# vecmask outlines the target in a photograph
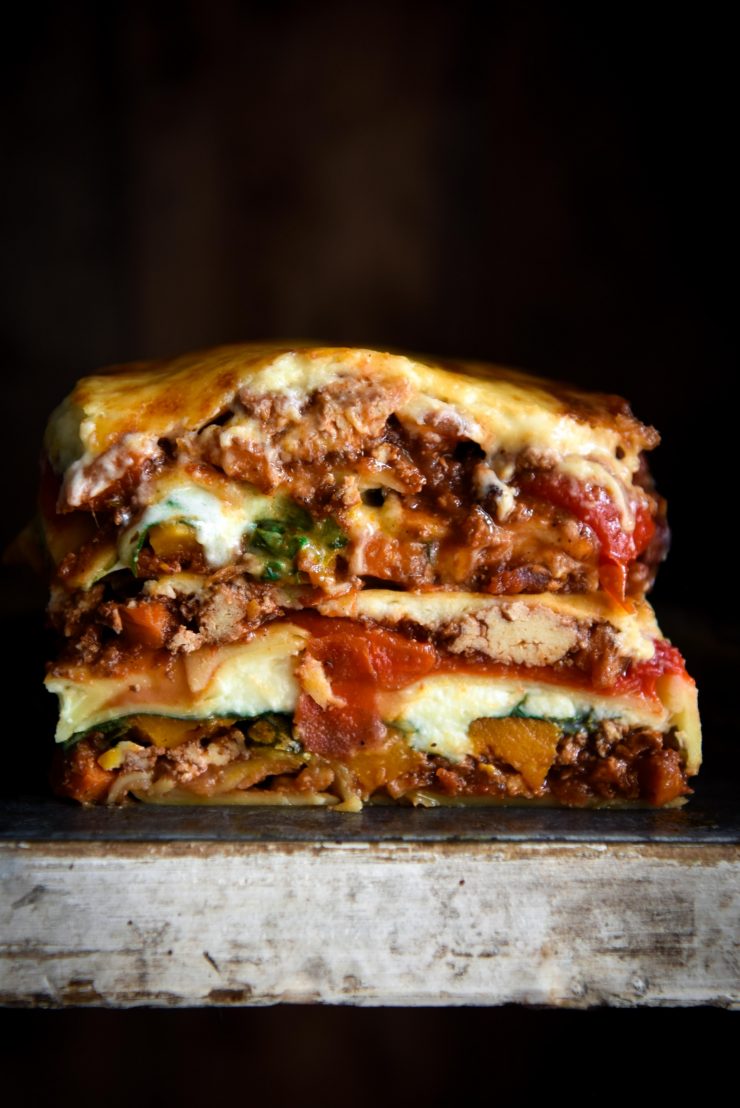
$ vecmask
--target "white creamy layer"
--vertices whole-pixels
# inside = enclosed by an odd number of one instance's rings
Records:
[[[421,592],[410,592],[382,589],[365,589],[319,601],[316,606],[322,614],[333,618],[370,619],[389,626],[408,621],[432,630],[454,626],[462,628],[472,619],[492,625],[492,616],[499,617],[499,636],[503,645],[513,638],[523,647],[537,648],[547,631],[564,639],[564,654],[573,644],[564,633],[605,623],[612,629],[619,654],[635,661],[649,660],[655,654],[655,640],[662,637],[652,609],[647,601],[636,603],[630,611],[612,601],[604,594],[551,594],[508,596],[496,596],[440,589]],[[518,664],[537,664],[534,660],[523,657],[514,659]]]
[[[186,718],[225,716],[250,718],[268,711],[294,713],[300,692],[295,670],[309,633],[288,623],[272,624],[250,642],[201,650],[175,659],[170,667],[132,669],[123,677],[59,677],[46,678],[47,689],[60,697],[60,717],[56,737],[62,743],[74,734],[129,714],[144,713]],[[534,717],[561,720],[591,715],[598,719],[613,718],[663,729],[670,725],[669,712],[660,704],[627,697],[604,697],[581,691],[514,678],[510,679],[462,674],[432,675],[400,691],[380,693],[380,713],[386,723],[403,729],[414,749],[446,756],[455,762],[472,751],[467,732],[472,719],[508,716],[514,711]]]
[[[119,558],[125,565],[132,565],[137,551],[147,532],[154,525],[171,522],[185,523],[191,527],[210,567],[218,568],[236,561],[241,551],[244,537],[252,532],[258,519],[267,517],[275,512],[276,498],[259,494],[255,489],[245,485],[240,488],[233,483],[232,495],[225,496],[222,489],[214,489],[188,480],[186,474],[178,474],[158,486],[154,502],[148,505],[138,521],[121,534],[119,541]]]
[[[667,711],[659,704],[652,706],[625,698],[599,697],[592,694],[524,680],[468,675],[443,674],[426,678],[403,690],[383,697],[383,719],[404,731],[410,745],[421,752],[443,756],[456,763],[475,750],[467,732],[474,719],[507,717],[515,711],[519,715],[556,721],[580,719],[590,716],[597,720],[616,719],[631,725],[645,725],[663,730],[667,723]]]
[[[299,694],[294,662],[309,634],[291,624],[272,625],[250,642],[200,650],[174,659],[171,667],[132,666],[124,677],[107,677],[47,677],[45,686],[59,697],[60,713],[55,739],[62,743],[77,733],[127,715],[141,713],[193,719],[223,716],[250,718],[266,712],[294,712]]]

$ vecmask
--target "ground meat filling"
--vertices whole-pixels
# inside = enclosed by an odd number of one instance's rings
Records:
[[[92,733],[58,756],[52,779],[57,793],[85,803],[121,803],[128,798],[157,799],[176,789],[184,795],[207,798],[250,789],[277,794],[320,794],[328,802],[398,802],[428,805],[463,798],[550,800],[564,806],[579,807],[622,801],[661,805],[691,793],[674,735],[604,720],[595,731],[579,730],[561,737],[553,764],[542,786],[534,791],[513,767],[487,754],[458,763],[412,751],[398,736],[384,745],[374,761],[365,753],[343,763],[308,754],[289,741],[270,747],[254,741],[239,727],[227,725],[171,748],[153,745],[134,728],[127,734],[128,748],[116,769],[104,769],[99,760],[111,744],[103,731]]]
[[[165,649],[171,653],[189,653],[208,645],[248,641],[261,625],[316,599],[314,590],[306,590],[303,596],[287,593],[278,587],[246,578],[229,567],[211,579],[207,587],[199,594],[178,593],[172,588],[165,588],[150,596],[130,595],[131,578],[118,578],[119,589],[100,582],[88,590],[78,590],[70,596],[56,594],[47,609],[51,626],[65,641],[59,657],[59,663],[93,665],[102,664],[113,655],[140,647],[155,650]]]
[[[57,630],[67,637],[55,663],[48,668],[51,674],[64,675],[82,665],[101,673],[113,675],[126,671],[132,659],[147,655],[154,661],[165,650],[170,657],[190,653],[208,645],[250,641],[263,625],[282,618],[290,607],[292,620],[310,619],[311,597],[304,597],[308,614],[302,618],[298,613],[304,603],[300,597],[287,597],[280,589],[237,579],[225,580],[204,597],[162,597],[129,607],[123,602],[101,601],[102,585],[80,595],[79,607],[63,606],[53,619]],[[608,625],[597,622],[583,625],[572,646],[559,657],[547,657],[523,664],[534,676],[533,666],[546,667],[554,676],[608,693],[630,670],[631,660],[621,652],[613,629]],[[436,650],[435,668],[448,671],[489,672],[521,663],[491,647],[489,654],[461,639],[459,619],[432,629],[404,619],[391,631],[414,643],[428,644]],[[330,622],[338,632],[346,625],[357,631],[383,629],[383,625],[370,620],[352,621],[337,619]],[[154,606],[157,615],[140,616],[141,610]]]
[[[370,541],[354,542],[347,552],[350,575],[412,588],[443,585],[498,594],[551,591],[592,592],[601,588],[602,543],[595,530],[561,503],[541,493],[548,482],[535,479],[543,462],[525,456],[505,460],[506,487],[490,468],[480,447],[468,437],[462,424],[444,418],[429,423],[401,422],[394,413],[405,399],[403,384],[394,387],[356,379],[339,379],[301,404],[288,397],[257,397],[243,391],[232,422],[215,423],[171,443],[162,440],[156,459],[147,460],[148,473],[159,473],[176,464],[203,465],[257,487],[262,493],[286,493],[318,520],[331,516],[351,534],[351,511],[360,503],[384,509],[384,524]],[[655,530],[648,547],[627,565],[624,586],[628,595],[642,595],[651,584],[668,545],[664,503],[654,491],[646,463],[634,479]],[[131,469],[84,508],[95,511],[100,528],[115,528],[137,507],[132,499],[144,476]],[[136,570],[143,580],[171,572],[208,572],[201,553],[191,547],[165,563],[144,546]],[[65,558],[59,579],[72,579],[91,554],[86,548]],[[501,498],[508,487],[507,509],[501,512]]]

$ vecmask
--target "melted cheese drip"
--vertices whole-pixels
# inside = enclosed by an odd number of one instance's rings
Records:
[[[505,522],[515,507],[516,499],[516,490],[511,489],[508,485],[496,472],[492,467],[480,464],[475,468],[474,483],[478,498],[483,500],[492,490],[496,495],[496,515],[500,522]]]
[[[63,486],[64,495],[70,507],[79,506],[99,496],[124,475],[127,469],[157,455],[159,451],[157,440],[140,433],[126,433],[114,446],[99,457],[86,453],[78,460],[72,463],[66,471]]]
[[[630,534],[634,531],[635,523],[634,512],[627,496],[624,485],[612,472],[611,459],[600,460],[593,457],[584,457],[576,455],[568,455],[557,459],[557,465],[560,472],[571,477],[582,485],[594,485],[605,488],[619,512],[623,529]]]

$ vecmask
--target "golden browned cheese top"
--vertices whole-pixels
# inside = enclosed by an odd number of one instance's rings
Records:
[[[81,380],[52,417],[47,434],[47,450],[59,473],[81,458],[89,462],[129,435],[158,439],[197,430],[233,409],[238,397],[290,396],[297,404],[340,379],[350,377],[401,388],[404,398],[399,414],[422,421],[441,416],[468,426],[474,439],[488,451],[545,446],[570,456],[612,458],[612,468],[623,469],[623,480],[635,472],[639,453],[657,444],[657,433],[634,419],[625,401],[616,396],[584,392],[509,369],[476,362],[454,362],[355,348],[260,343],[223,346],[170,359],[116,366]]]

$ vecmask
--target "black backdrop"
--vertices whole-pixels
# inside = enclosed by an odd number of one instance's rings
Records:
[[[442,3],[247,3],[194,0],[190,3],[26,5],[4,41],[3,312],[0,339],[9,456],[16,460],[1,527],[7,539],[27,515],[44,417],[78,376],[104,363],[175,352],[217,342],[271,336],[309,337],[496,359],[628,396],[639,417],[658,426],[665,440],[653,463],[671,508],[675,545],[655,595],[686,603],[695,598],[696,571],[732,519],[730,449],[735,414],[726,394],[735,377],[730,312],[735,243],[731,34],[708,6],[683,13],[656,5],[559,5]]]

